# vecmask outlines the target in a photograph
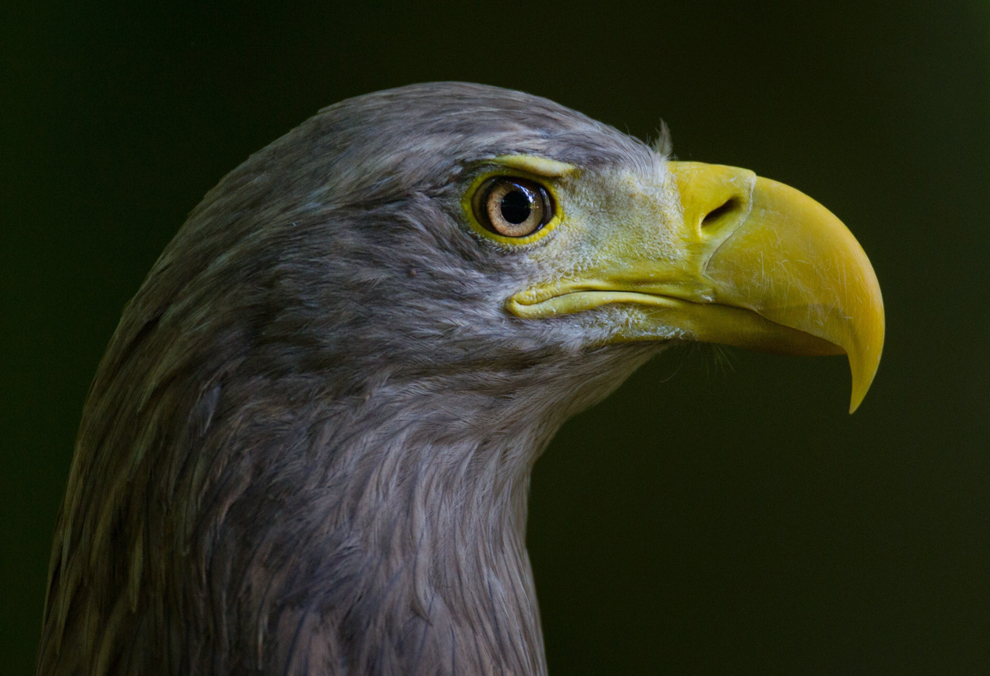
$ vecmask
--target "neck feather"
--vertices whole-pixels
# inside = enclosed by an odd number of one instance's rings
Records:
[[[481,392],[450,381],[374,389],[344,415],[329,416],[331,429],[321,428],[322,448],[309,452],[308,479],[290,483],[313,487],[292,496],[298,506],[285,511],[309,531],[294,541],[305,569],[290,577],[284,574],[284,547],[272,547],[273,566],[291,586],[278,589],[277,599],[308,599],[308,607],[283,606],[278,624],[284,632],[304,626],[305,639],[293,638],[293,662],[342,666],[341,674],[546,674],[546,668],[535,588],[525,542],[528,492],[532,466],[566,417],[608,393],[651,353],[641,349],[614,360],[589,380],[585,374],[578,385],[546,388],[545,374],[533,374],[533,391],[520,384],[499,383],[494,391]],[[273,636],[280,643],[288,638],[281,630]]]
[[[401,381],[381,377],[360,391],[329,393],[326,388],[340,379],[318,375],[277,377],[228,372],[209,379],[171,379],[149,386],[147,397],[117,396],[116,380],[97,381],[87,410],[63,512],[58,525],[39,673],[78,673],[213,674],[240,673],[321,674],[361,676],[479,674],[541,675],[546,672],[538,608],[524,539],[531,467],[565,419],[608,394],[657,348],[618,346],[507,372],[473,372]],[[121,408],[115,416],[102,413],[111,403]],[[94,494],[95,486],[111,486],[105,495]]]

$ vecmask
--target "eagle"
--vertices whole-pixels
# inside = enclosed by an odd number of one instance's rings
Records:
[[[793,188],[735,167],[672,160],[667,132],[650,145],[546,99],[510,90],[467,83],[430,83],[372,93],[330,105],[232,170],[194,209],[124,310],[85,402],[67,487],[55,530],[37,671],[40,676],[317,674],[338,676],[539,675],[547,673],[539,613],[525,541],[529,484],[534,464],[565,420],[606,397],[643,363],[670,346],[694,340],[786,354],[847,355],[852,377],[851,411],[863,400],[878,367],[884,336],[884,307],[873,267],[849,230],[823,206]]]

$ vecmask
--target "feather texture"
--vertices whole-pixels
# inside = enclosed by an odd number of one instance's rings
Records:
[[[464,225],[459,200],[474,163],[506,153],[535,153],[591,170],[611,166],[653,171],[658,155],[638,141],[546,100],[495,88],[450,83],[415,86],[369,95],[332,106],[247,160],[207,195],[163,254],[124,313],[87,397],[69,480],[55,535],[38,675],[173,674],[543,674],[545,668],[539,618],[524,538],[530,468],[567,417],[602,398],[659,348],[656,344],[598,346],[600,336],[573,321],[522,322],[503,312],[502,299],[540,273],[530,258],[481,243]]]

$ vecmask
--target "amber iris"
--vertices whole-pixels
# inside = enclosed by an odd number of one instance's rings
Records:
[[[539,183],[525,179],[510,177],[494,177],[477,193],[482,197],[475,206],[476,216],[483,227],[496,234],[508,237],[524,237],[535,233],[552,219],[554,210],[548,191]]]

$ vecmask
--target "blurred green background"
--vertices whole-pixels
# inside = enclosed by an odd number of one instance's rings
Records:
[[[552,674],[990,674],[990,311],[990,218],[990,7],[976,2],[715,3],[682,1],[649,3],[495,3],[424,7],[371,3],[246,6],[235,3],[7,3],[0,11],[0,588],[0,673],[32,674],[52,532],[86,389],[125,303],[201,195],[243,159],[332,101],[416,81],[455,79],[503,85],[550,97],[640,137],[654,136],[662,118],[671,126],[677,157],[744,166],[810,193],[845,221],[869,253],[883,288],[889,322],[885,354],[873,388],[857,415],[847,416],[849,377],[844,360],[784,358],[702,348],[670,351],[644,368],[604,404],[568,423],[536,469],[529,534]]]

